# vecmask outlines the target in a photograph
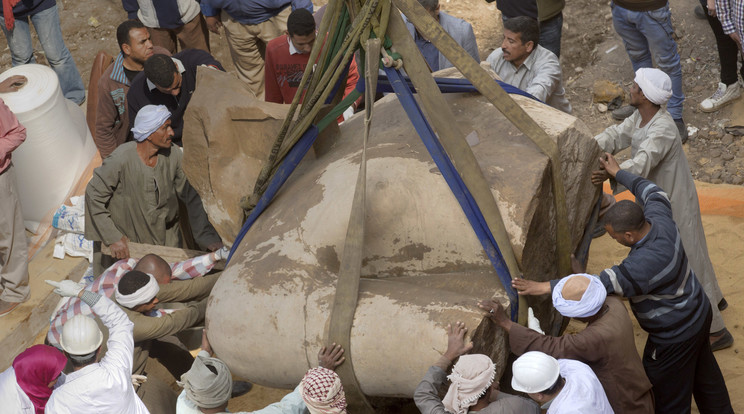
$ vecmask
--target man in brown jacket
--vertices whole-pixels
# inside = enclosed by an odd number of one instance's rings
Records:
[[[143,24],[135,20],[127,20],[119,25],[117,29],[117,40],[120,48],[120,52],[114,61],[105,71],[100,78],[98,84],[98,99],[94,140],[102,158],[108,157],[114,149],[129,139],[129,119],[127,111],[126,96],[132,81],[143,69],[144,61],[154,54],[153,47],[148,30]]]
[[[563,315],[587,323],[587,327],[579,333],[554,337],[541,334],[511,321],[500,304],[491,300],[481,302],[480,307],[489,312],[488,317],[509,333],[509,342],[512,350],[517,356],[529,351],[540,351],[558,359],[574,359],[585,363],[591,367],[600,381],[615,413],[621,414],[626,413],[649,414],[654,413],[654,403],[651,390],[652,386],[646,375],[640,358],[635,347],[632,324],[624,304],[615,296],[607,297],[606,290],[597,277],[584,274],[574,274],[561,279],[556,285],[552,292],[554,306]]]

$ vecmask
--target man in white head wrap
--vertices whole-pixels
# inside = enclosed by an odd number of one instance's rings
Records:
[[[346,406],[340,381],[321,381],[327,378],[339,378],[333,370],[344,361],[343,350],[340,345],[321,348],[318,357],[320,367],[310,370],[298,387],[279,401],[259,410],[251,412],[254,414],[303,414],[320,412],[325,413],[338,413],[346,411],[332,411],[341,406],[342,400],[344,410]],[[182,376],[178,384],[185,389],[178,397],[176,414],[226,413],[232,389],[231,371],[221,360],[211,357],[212,351],[205,329],[202,338],[202,347],[191,369]],[[326,411],[315,411],[317,406]],[[250,414],[244,412],[234,414]]]
[[[653,68],[644,68],[637,70],[635,80],[630,90],[632,104],[637,110],[620,124],[609,127],[594,138],[602,150],[614,155],[626,148],[631,147],[631,158],[620,164],[621,169],[648,179],[664,190],[669,197],[672,206],[673,218],[678,227],[689,262],[711,303],[713,313],[710,334],[711,347],[715,351],[733,345],[733,338],[727,329],[720,313],[727,305],[720,288],[708,252],[696,189],[677,129],[671,116],[662,105],[671,97],[671,81],[665,72]],[[598,185],[610,177],[602,168],[592,173],[592,182]],[[612,179],[611,184],[615,194],[626,190]]]
[[[182,151],[172,143],[171,113],[164,106],[147,105],[137,113],[132,130],[135,141],[125,143],[116,148],[95,171],[86,189],[85,205],[85,238],[94,241],[94,270],[97,275],[118,260],[129,258],[129,241],[157,245],[182,248],[186,247],[182,236],[179,209],[179,201],[185,204],[194,239],[200,249],[213,251],[222,247],[222,240],[209,221],[199,196],[189,183],[182,168]],[[102,244],[109,247],[110,255],[101,253]]]
[[[493,301],[481,301],[481,308],[487,311],[490,318],[507,331],[512,352],[519,356],[531,350],[543,352],[557,359],[572,359],[580,361],[591,367],[606,391],[607,398],[615,413],[622,414],[654,414],[654,404],[651,392],[651,384],[646,375],[640,358],[635,347],[632,324],[624,304],[615,296],[607,296],[606,289],[597,277],[586,274],[573,274],[558,280],[552,288],[553,305],[561,314],[587,323],[587,327],[579,333],[555,337],[540,334],[511,321],[501,305]]]
[[[459,322],[447,326],[448,346],[442,357],[429,369],[415,391],[414,400],[421,414],[441,413],[445,411],[454,414],[465,414],[469,412],[477,412],[485,414],[540,414],[539,407],[532,400],[507,394],[499,391],[499,381],[495,378],[496,372],[494,364],[488,356],[480,354],[465,355],[474,346],[465,340],[467,329],[463,323]],[[448,379],[451,383],[443,401],[439,397],[438,390]],[[447,371],[455,359],[459,359],[453,368],[451,375],[447,376]]]

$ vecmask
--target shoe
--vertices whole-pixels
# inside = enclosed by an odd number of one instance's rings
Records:
[[[233,385],[230,399],[231,398],[235,398],[243,395],[247,393],[252,389],[252,385],[250,382],[242,381],[233,381]]]
[[[712,96],[702,101],[699,105],[699,109],[703,112],[708,113],[717,111],[722,107],[740,97],[742,93],[742,87],[741,82],[736,82],[733,84],[728,86],[723,83],[719,83],[718,88]]]
[[[20,303],[16,302],[9,302],[2,300],[0,300],[0,317],[6,316],[8,314],[16,308]]]
[[[612,110],[612,115],[613,119],[621,121],[629,117],[635,112],[636,108],[630,105],[625,105],[627,106],[620,107],[620,108],[613,111]]]
[[[717,333],[710,334],[710,338],[711,342],[710,345],[713,352],[730,347],[732,346],[734,341],[733,337],[729,331],[725,328]]]
[[[728,308],[728,304],[725,298],[722,298],[717,305],[719,311],[723,311]]]
[[[701,5],[697,5],[694,9],[694,14],[696,18],[704,20],[707,20],[707,16]]]
[[[683,119],[681,118],[679,119],[675,119],[674,121],[678,129],[682,144],[686,142],[688,138],[688,134],[686,126]]]

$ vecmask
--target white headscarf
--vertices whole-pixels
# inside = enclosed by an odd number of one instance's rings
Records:
[[[200,355],[197,355],[189,371],[183,374],[178,384],[184,388],[186,398],[201,408],[212,408],[219,407],[230,399],[233,384],[231,372],[225,363],[219,359]],[[216,374],[208,367],[212,367],[217,372]]]
[[[595,315],[601,308],[605,301],[607,294],[606,289],[600,280],[595,276],[587,274],[575,274],[564,277],[558,282],[553,290],[552,297],[554,307],[563,315],[569,317],[577,317],[582,318]],[[574,277],[584,277],[589,280],[589,284],[579,301],[565,299],[562,294],[563,288],[567,281]]]
[[[167,108],[163,105],[146,105],[139,110],[136,116],[134,126],[131,130],[134,138],[137,142],[142,142],[164,124],[166,120],[170,118],[171,114]]]
[[[126,295],[120,293],[119,289],[119,285],[117,285],[116,292],[116,299],[119,304],[127,308],[131,309],[139,305],[148,303],[156,296],[159,291],[159,286],[156,280],[152,274],[146,273],[149,277],[149,280],[147,284],[134,292]]]
[[[444,405],[446,410],[455,414],[467,414],[468,408],[475,404],[487,391],[492,384],[494,380],[496,370],[493,362],[488,356],[480,354],[474,354],[470,355],[462,355],[453,368],[451,373],[447,378],[452,382],[443,400]]]
[[[636,71],[636,75],[634,81],[637,83],[648,100],[657,105],[662,105],[666,103],[672,95],[672,83],[670,77],[664,72],[655,68],[641,68]]]

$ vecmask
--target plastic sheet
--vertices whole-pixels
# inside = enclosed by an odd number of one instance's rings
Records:
[[[95,154],[96,148],[88,129],[82,109],[72,102],[64,98],[55,72],[49,67],[36,64],[28,64],[11,68],[0,75],[0,81],[14,75],[23,75],[29,80],[19,91],[0,95],[4,102],[15,114],[27,131],[26,141],[14,151],[12,157],[16,172],[17,180],[16,184],[20,199],[25,225],[29,231],[36,233],[41,222],[50,216],[65,199]]]

